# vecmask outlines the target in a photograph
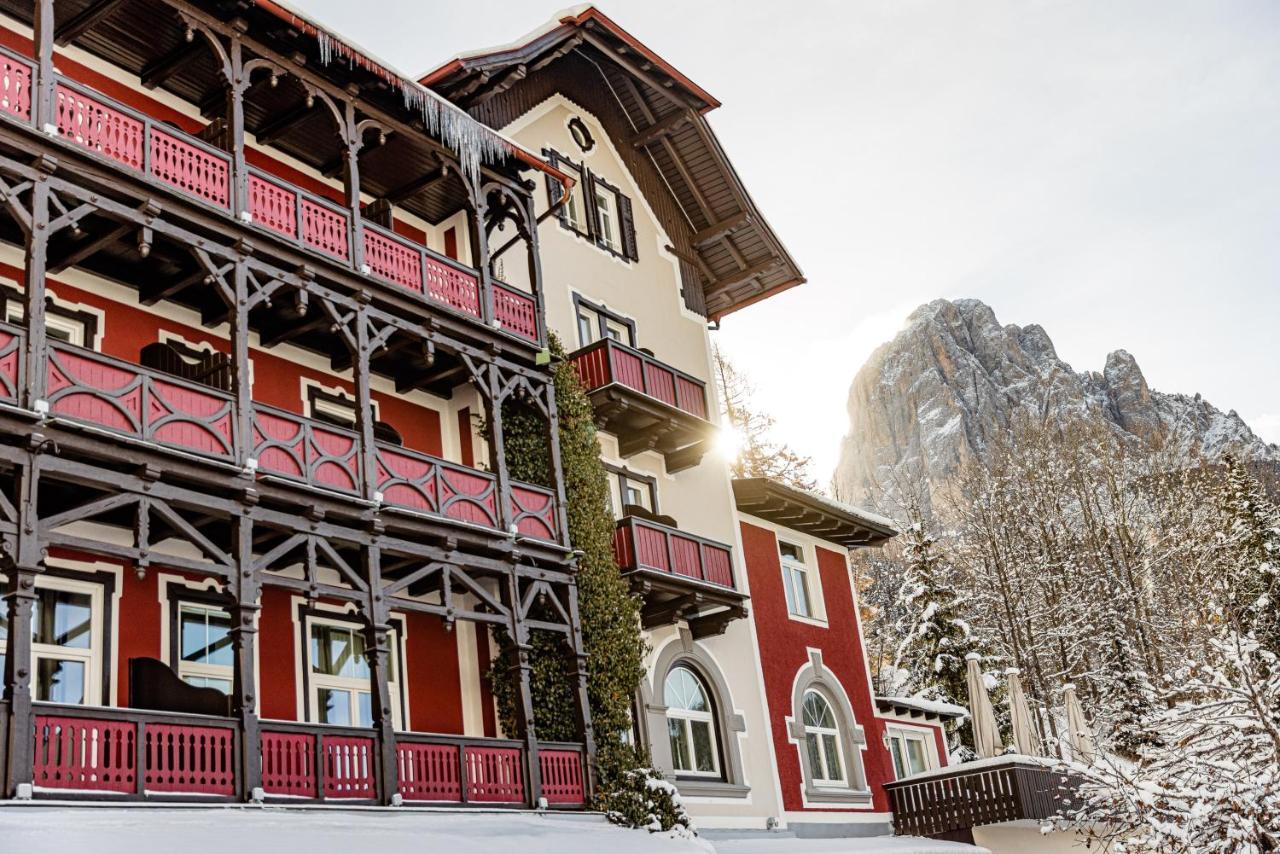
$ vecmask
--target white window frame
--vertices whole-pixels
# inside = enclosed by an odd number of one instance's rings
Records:
[[[84,706],[103,706],[102,695],[103,648],[105,643],[104,628],[104,592],[101,584],[85,581],[48,576],[41,576],[36,578],[36,588],[82,594],[90,596],[90,645],[84,649],[37,643],[32,637],[32,656],[31,667],[33,700],[38,688],[37,677],[39,661],[43,659],[75,661],[83,663],[85,668],[85,677],[83,689]],[[34,634],[35,626],[33,621],[32,628]]]
[[[804,729],[804,748],[808,756],[808,737],[815,736],[823,768],[810,768],[811,785],[816,788],[848,788],[847,762],[844,755],[843,740],[839,727],[839,721],[832,701],[816,688],[808,688],[802,696],[800,714],[802,725]],[[805,721],[805,706],[810,695],[817,697],[824,705],[834,724],[833,727],[810,725]],[[830,759],[823,736],[831,736],[835,744],[835,757],[840,767],[840,777],[827,776],[830,769]],[[819,769],[824,774],[820,778]]]
[[[317,625],[336,627],[350,631],[353,635],[360,634],[364,628],[356,621],[309,615],[305,619],[304,652],[304,663],[309,695],[308,717],[312,723],[319,724],[319,691],[323,689],[348,693],[350,727],[361,727],[357,720],[358,701],[357,695],[362,692],[372,695],[374,689],[371,672],[370,679],[336,676],[320,673],[315,669],[312,657],[312,627]],[[399,683],[400,662],[396,660],[399,647],[398,632],[393,628],[390,635],[390,667],[396,678],[388,680],[388,689],[392,708],[393,728],[401,731],[401,695]]]
[[[183,611],[198,611],[206,614],[206,624],[208,614],[219,614],[230,618],[229,612],[225,609],[212,605],[178,598],[177,609],[177,636],[178,648],[175,652],[175,657],[178,663],[178,676],[190,684],[189,678],[205,680],[216,679],[229,683],[228,694],[234,691],[234,665],[219,665],[197,662],[187,662],[182,655]],[[198,683],[195,687],[210,687]]]
[[[602,187],[598,183],[593,185],[595,190],[598,235],[602,242],[611,250],[615,252],[622,252],[621,235],[621,226],[619,218],[617,191]]]
[[[777,544],[786,604],[789,617],[802,621],[826,624],[818,607],[818,598],[815,594],[814,576],[810,569],[807,551],[803,545],[789,540],[778,538]],[[796,608],[796,592],[795,585],[797,575],[803,593],[806,612],[801,614]],[[784,545],[794,549],[800,554],[800,561],[790,557],[783,552]]]
[[[896,779],[900,780],[939,767],[934,750],[934,735],[932,731],[892,725],[887,725],[885,732],[886,748],[890,754],[891,762]],[[907,742],[919,742],[924,765],[920,771],[915,771],[910,768],[909,752],[907,748]],[[899,750],[904,773],[899,773],[898,762],[894,757],[894,741],[900,744]]]
[[[683,729],[685,741],[689,748],[689,756],[690,764],[696,766],[697,762],[692,726],[693,722],[706,722],[710,736],[710,745],[713,770],[703,771],[679,768],[679,760],[672,745],[672,768],[677,775],[693,777],[720,778],[722,775],[719,756],[720,737],[711,693],[705,680],[694,669],[683,664],[678,664],[669,670],[663,681],[663,703],[667,704],[666,691],[666,682],[677,669],[688,672],[701,691],[708,707],[708,711],[700,712],[667,706],[667,714],[668,722],[675,721]]]
[[[55,313],[46,312],[46,328],[62,332],[66,334],[65,342],[75,346],[96,348],[96,342],[85,343],[85,324]],[[6,321],[13,325],[23,325],[25,312],[25,306],[17,301],[10,301],[6,314]]]

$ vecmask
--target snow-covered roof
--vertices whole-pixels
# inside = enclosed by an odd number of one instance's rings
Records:
[[[850,548],[880,544],[898,533],[891,521],[875,513],[845,504],[822,495],[793,487],[769,478],[735,478],[732,484],[738,511]]]
[[[978,771],[1003,766],[1016,765],[1046,768],[1065,767],[1060,760],[1037,756],[1011,753],[989,758],[934,768],[902,779],[913,782],[934,777],[947,776],[966,771]]]
[[[882,712],[895,712],[899,709],[918,712],[928,715],[943,718],[957,718],[968,717],[968,708],[954,704],[920,698],[882,697],[876,697],[877,705]]]

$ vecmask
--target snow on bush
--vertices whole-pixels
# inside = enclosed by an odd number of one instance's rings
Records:
[[[668,833],[675,837],[690,838],[696,836],[696,830],[677,789],[658,770],[651,768],[640,768],[625,772],[621,784],[608,796],[606,806],[609,820],[621,826],[647,830],[652,833]]]

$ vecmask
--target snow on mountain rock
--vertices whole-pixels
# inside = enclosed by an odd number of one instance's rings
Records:
[[[1134,356],[1121,349],[1109,354],[1102,372],[1077,372],[1059,357],[1047,332],[1040,325],[1001,325],[990,307],[977,299],[939,300],[913,311],[903,331],[876,350],[855,376],[848,395],[849,427],[833,479],[836,493],[842,500],[895,509],[883,496],[928,488],[921,497],[926,505],[951,483],[966,463],[983,459],[988,445],[1021,417],[1065,423],[1075,420],[1106,425],[1122,441],[1169,447],[1188,460],[1216,461],[1229,452],[1251,461],[1280,462],[1280,449],[1259,439],[1234,411],[1224,413],[1200,397],[1151,390]]]

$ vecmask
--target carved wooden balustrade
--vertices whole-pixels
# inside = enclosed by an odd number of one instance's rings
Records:
[[[329,260],[418,295],[434,304],[484,322],[484,302],[479,272],[369,222],[363,222],[356,236],[350,213],[340,205],[251,167],[246,177],[248,215],[253,224],[304,249],[317,252]],[[233,218],[234,157],[193,136],[129,108],[99,92],[59,74],[54,88],[57,136],[65,142],[209,206]],[[35,65],[25,58],[0,47],[0,114],[27,124],[34,122],[31,100]],[[534,295],[494,282],[492,326],[530,343],[541,343]],[[364,266],[357,269],[352,245],[358,239],[363,249]]]
[[[236,760],[240,738],[236,719],[37,703],[34,707],[34,781],[37,797],[92,798],[105,793],[132,799],[179,800],[188,798],[238,800],[247,795]],[[380,760],[373,730],[264,720],[260,731],[262,788],[267,800],[349,802],[379,801]],[[409,803],[518,806],[528,803],[526,746],[523,741],[404,732],[396,734],[395,773],[400,796]],[[579,807],[585,804],[584,750],[582,744],[545,742],[538,745],[543,795],[552,807]]]
[[[355,432],[262,404],[254,404],[248,457],[255,460],[258,477],[276,477],[355,497],[368,496],[390,506],[495,530],[502,529],[495,475],[385,442],[377,442],[374,451],[376,482],[366,491],[361,474],[359,435]],[[52,342],[47,372],[49,415],[122,436],[228,463],[237,460],[234,431],[234,398],[231,394],[69,344]],[[511,521],[521,535],[552,542],[560,541],[557,500],[552,490],[513,481]],[[22,332],[0,323],[0,401],[13,403],[18,401]]]

